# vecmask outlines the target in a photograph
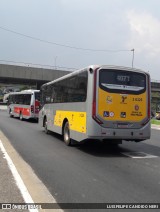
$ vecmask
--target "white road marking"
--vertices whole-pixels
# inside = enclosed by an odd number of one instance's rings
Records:
[[[2,152],[4,155],[4,157],[7,161],[9,167],[11,171],[16,182],[17,186],[19,189],[26,204],[27,203],[31,203],[35,204],[34,203],[31,196],[30,195],[25,185],[16,168],[8,154],[5,149],[3,145],[1,139],[0,141],[0,148]],[[29,211],[39,212],[38,211],[37,209],[29,209]]]
[[[154,155],[153,155],[142,152],[122,152],[120,153],[128,157],[132,158],[136,158],[140,159],[145,158],[154,158],[159,157]]]
[[[151,125],[152,130],[153,129],[160,130],[160,125]]]

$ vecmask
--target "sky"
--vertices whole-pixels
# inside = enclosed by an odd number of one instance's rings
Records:
[[[24,65],[29,64],[38,64],[59,69],[68,70],[80,69],[93,64],[116,65],[131,67],[138,68],[150,73],[152,80],[160,80],[160,61],[159,57],[160,53],[160,0],[0,0],[0,63],[8,63],[10,61]]]

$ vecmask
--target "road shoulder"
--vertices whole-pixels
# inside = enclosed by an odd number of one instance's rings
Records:
[[[4,134],[0,131],[0,139],[7,153],[11,159],[17,170],[29,193],[32,198],[34,203],[54,203],[56,202],[48,190],[42,182],[36,175],[32,169],[21,157],[16,151],[10,143],[9,141]],[[0,178],[2,174],[2,177],[0,183],[0,187],[4,188],[5,185],[6,192],[2,189],[1,190],[3,197],[3,199],[1,199],[1,202],[11,202],[11,203],[15,202],[19,203],[24,203],[24,201],[21,194],[16,185],[14,181],[12,173],[10,171],[6,161],[2,160],[2,162],[3,168],[1,173],[0,171]],[[16,191],[15,195],[11,192],[13,186],[13,190],[17,190]],[[3,155],[1,151],[0,153],[0,157],[1,157],[1,155],[4,160]],[[9,198],[6,199],[6,195],[9,195]],[[7,179],[6,176],[6,172],[7,174]],[[16,197],[17,195],[17,199],[15,199]],[[1,197],[1,192],[0,195]],[[39,210],[42,211],[44,210]],[[57,210],[60,211],[62,210]]]
[[[160,125],[152,124],[151,127],[153,129],[160,130]]]

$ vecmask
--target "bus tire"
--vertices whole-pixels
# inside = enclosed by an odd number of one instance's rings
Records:
[[[23,117],[22,112],[20,112],[19,117],[21,121],[23,121]]]
[[[69,122],[67,120],[64,125],[63,132],[63,139],[66,145],[69,146],[71,145],[70,132],[69,126]]]
[[[47,122],[47,118],[45,116],[44,121],[44,130],[46,134],[49,134],[48,126]]]

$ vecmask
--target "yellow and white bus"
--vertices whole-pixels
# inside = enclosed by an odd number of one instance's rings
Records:
[[[81,70],[73,72],[51,82],[44,84],[41,88],[41,109],[39,115],[39,122],[44,128],[46,133],[52,131],[63,135],[64,141],[67,145],[70,145],[72,139],[79,142],[88,139],[99,139],[106,142],[110,142],[111,141],[119,143],[123,140],[139,142],[150,138],[150,78],[149,74],[141,70],[132,68],[116,66],[101,66],[93,65]]]

